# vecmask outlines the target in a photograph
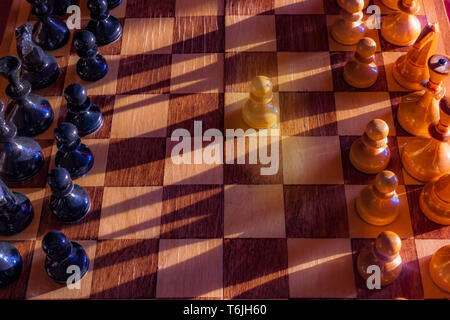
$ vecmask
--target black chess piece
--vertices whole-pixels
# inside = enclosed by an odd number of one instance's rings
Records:
[[[88,7],[90,14],[91,19],[87,26],[87,30],[91,31],[95,35],[97,43],[100,46],[106,45],[113,42],[117,40],[121,37],[122,33],[122,27],[118,19],[111,15],[108,9],[108,2],[105,0],[88,0]]]
[[[17,137],[17,129],[13,123],[5,120],[4,115],[4,105],[2,101],[0,101],[0,177],[9,182],[18,182],[30,179],[38,173],[44,162],[44,156],[40,145],[32,139],[27,137]]]
[[[68,110],[65,121],[73,124],[77,127],[79,135],[82,137],[94,133],[102,127],[103,123],[103,118],[100,109],[94,104],[92,104],[90,99],[87,95],[86,89],[80,84],[76,83],[68,86],[64,92],[64,96],[67,102],[67,108]]]
[[[13,192],[6,186],[2,180],[0,180],[0,234],[2,235],[9,236],[20,233],[22,231],[30,224],[34,216],[33,206],[28,198],[24,194],[17,192]]]
[[[45,235],[42,241],[42,248],[46,255],[45,262],[45,269],[50,278],[57,283],[62,284],[67,284],[67,282],[74,272],[72,271],[74,266],[78,267],[80,281],[85,276],[89,269],[90,261],[84,248],[76,242],[68,240],[66,236],[61,231],[51,231]]]
[[[94,157],[90,149],[86,145],[82,144],[78,134],[78,130],[72,123],[65,122],[58,125],[54,132],[54,136],[56,140],[58,150],[55,157],[55,162],[56,166],[65,168],[73,179],[78,178],[87,174],[92,168],[94,164]]]
[[[46,52],[32,41],[32,34],[33,26],[29,23],[25,23],[17,28],[15,32],[17,47],[17,53],[23,64],[22,68],[23,78],[30,82],[33,90],[39,90],[50,86],[57,80],[60,72],[60,68],[55,57]]]
[[[49,5],[52,9],[52,14],[54,15],[61,16],[65,16],[67,13],[67,8],[72,5],[78,5],[78,0],[48,0]]]
[[[51,105],[46,99],[39,95],[31,94],[31,84],[26,80],[20,78],[21,64],[20,60],[16,57],[12,56],[7,56],[0,59],[0,74],[9,80],[9,84],[6,88],[6,94],[13,100],[8,106],[8,110],[12,110],[9,120],[14,123],[20,136],[24,136],[31,137],[36,136],[46,131],[51,125],[54,119],[54,114]]]
[[[108,64],[105,59],[102,55],[98,54],[98,48],[94,34],[86,30],[82,30],[75,35],[74,40],[74,45],[77,50],[77,53],[80,58],[76,66],[76,70],[81,79],[87,81],[96,81],[101,79],[106,76],[109,70]]]
[[[52,212],[59,221],[66,223],[71,223],[79,221],[84,218],[91,208],[91,201],[89,196],[85,190],[81,186],[74,184],[68,171],[61,167],[57,167],[50,172],[48,178],[48,183],[51,189],[52,193],[50,201],[50,208]]]
[[[27,0],[32,6],[33,4],[32,13],[40,20],[34,25],[33,32],[33,41],[45,50],[50,51],[61,48],[66,45],[70,38],[70,32],[65,22],[56,17],[52,17],[52,8],[48,5],[47,0]]]
[[[111,10],[117,7],[121,4],[122,4],[122,0],[108,0],[108,9]]]
[[[17,280],[20,276],[22,272],[23,268],[23,260],[19,252],[16,247],[9,243],[5,242],[0,242],[0,288],[3,288],[11,284]]]

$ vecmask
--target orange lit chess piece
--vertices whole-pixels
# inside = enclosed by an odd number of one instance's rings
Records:
[[[334,40],[344,45],[356,45],[360,39],[364,37],[366,30],[365,24],[362,20],[363,16],[362,10],[364,6],[364,0],[338,0],[338,4],[342,9],[340,12],[340,18],[332,25],[331,30],[331,35]]]
[[[392,70],[394,79],[403,87],[412,90],[423,90],[422,82],[428,80],[430,76],[429,73],[429,68],[427,63],[431,55],[435,54],[439,33],[439,29],[438,24],[433,24],[429,23],[423,28],[419,37],[407,53],[399,57],[394,64]]]
[[[361,138],[354,141],[351,147],[349,157],[352,164],[356,169],[365,173],[374,174],[383,170],[388,166],[391,156],[388,144],[387,145],[388,140],[387,137],[389,132],[389,128],[385,121],[378,119],[374,119],[367,124],[365,131]]]
[[[361,250],[361,251],[357,259],[357,268],[360,275],[367,280],[373,273],[366,270],[370,266],[376,265],[380,268],[381,274],[380,285],[385,286],[391,284],[398,278],[402,270],[402,260],[399,253],[401,248],[401,241],[399,237],[396,233],[389,231],[381,232],[373,243],[369,246]]]
[[[446,174],[439,179],[435,182],[429,182],[423,189],[420,196],[420,207],[423,212],[427,218],[436,223],[444,225],[450,225],[450,174]]]
[[[381,34],[386,41],[397,46],[408,46],[413,44],[419,36],[421,31],[421,25],[419,20],[415,15],[420,11],[420,6],[417,0],[400,0],[398,5],[399,11],[398,11],[387,16],[382,23],[381,28]]]
[[[430,71],[430,78],[425,87],[425,91],[413,93],[402,98],[398,111],[397,117],[399,123],[403,129],[411,134],[418,136],[429,136],[428,128],[431,123],[439,122],[439,102],[445,94],[445,88],[441,83],[448,75],[450,71],[450,60],[446,57],[438,55],[433,55],[429,60],[428,64]]]
[[[445,96],[440,103],[440,118],[439,122],[429,125],[429,132],[431,138],[416,137],[408,141],[403,150],[401,159],[404,168],[411,176],[418,180],[425,182],[436,180],[445,174],[450,172],[450,146],[448,142],[450,138],[450,132],[449,128],[450,122],[450,107]]]
[[[442,247],[435,252],[432,257],[430,261],[429,267],[430,275],[434,283],[440,288],[447,293],[450,293],[450,245],[445,245],[447,246]]]
[[[344,69],[344,80],[350,85],[357,88],[367,88],[375,84],[378,76],[378,70],[375,61],[376,42],[372,39],[368,37],[365,37],[358,41],[354,58],[346,63]]]
[[[380,0],[381,2],[384,6],[392,11],[398,11],[398,4],[399,0]]]

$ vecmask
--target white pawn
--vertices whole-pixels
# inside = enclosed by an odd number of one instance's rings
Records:
[[[366,30],[365,24],[362,20],[363,16],[364,0],[338,0],[338,3],[342,9],[340,12],[340,18],[332,25],[331,30],[331,35],[335,41],[344,45],[356,45],[360,39],[364,37]]]
[[[357,43],[356,52],[353,59],[349,60],[344,67],[344,80],[350,85],[356,88],[368,88],[375,84],[378,76],[378,69],[375,60],[376,42],[372,39],[368,37],[364,37]]]

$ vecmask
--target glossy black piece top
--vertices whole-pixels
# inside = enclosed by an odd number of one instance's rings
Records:
[[[6,94],[13,99],[19,99],[31,93],[31,84],[27,81],[21,78],[20,75],[22,65],[20,59],[14,56],[6,56],[0,59],[0,75],[8,79],[9,83],[6,88]]]
[[[71,84],[65,89],[64,93],[64,96],[66,100],[69,104],[80,106],[84,104],[88,98],[86,88],[80,84],[76,83],[72,84]]]
[[[78,0],[49,0],[49,4],[52,8],[52,12],[54,15],[63,16],[67,14],[67,8],[72,5],[78,5]]]
[[[53,193],[57,193],[63,195],[71,191],[71,190],[73,186],[73,182],[68,171],[65,169],[61,167],[57,167],[57,168],[52,169],[48,176],[48,183]]]
[[[95,35],[91,32],[86,30],[82,30],[74,36],[74,45],[77,50],[77,53],[80,58],[76,66],[76,70],[81,79],[87,81],[96,81],[101,79],[108,73],[109,69],[108,65],[104,57],[98,54],[98,47],[96,44],[96,39]]]
[[[122,0],[108,0],[108,9],[111,10],[117,7],[121,4],[122,4]]]
[[[53,230],[53,231],[48,232],[45,236],[42,241],[42,246],[43,250],[48,258],[54,260],[60,261],[68,257],[72,250],[72,244],[62,232]]]
[[[74,45],[77,50],[77,54],[81,57],[83,58],[94,57],[98,52],[98,48],[96,44],[96,40],[95,35],[91,32],[87,30],[80,30],[74,37]]]
[[[0,242],[0,288],[6,287],[18,279],[23,269],[23,261],[21,256],[19,252],[16,247],[9,243],[5,242]]]

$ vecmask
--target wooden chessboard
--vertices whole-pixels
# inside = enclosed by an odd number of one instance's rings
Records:
[[[399,155],[405,142],[411,139],[396,123],[398,102],[405,92],[392,78],[392,63],[409,48],[398,48],[386,43],[376,28],[368,33],[378,44],[377,58],[379,77],[375,86],[365,90],[355,90],[342,81],[343,66],[355,48],[338,45],[329,36],[329,27],[340,10],[334,0],[126,0],[111,13],[122,21],[124,31],[121,40],[99,49],[109,63],[110,70],[106,78],[94,83],[85,83],[78,78],[74,69],[77,58],[70,44],[55,52],[63,71],[57,83],[50,88],[38,92],[50,101],[58,118],[51,129],[37,138],[46,156],[46,162],[38,176],[24,183],[9,185],[34,200],[35,220],[25,231],[15,236],[0,238],[17,246],[26,263],[20,280],[0,292],[2,299],[143,298],[196,298],[219,299],[242,298],[282,299],[291,298],[409,298],[450,298],[432,283],[427,268],[430,257],[441,246],[450,244],[450,228],[432,223],[420,211],[418,200],[422,185],[408,176],[402,168]],[[175,144],[170,138],[174,130],[184,128],[193,134],[194,120],[202,121],[204,129],[246,128],[238,113],[248,96],[248,83],[255,75],[268,75],[274,83],[274,99],[281,109],[280,137],[270,136],[270,144],[280,144],[279,173],[267,176],[260,175],[261,164],[173,164],[171,151]],[[72,82],[83,82],[92,99],[102,110],[106,122],[100,131],[83,139],[95,154],[95,166],[87,176],[76,180],[91,196],[93,209],[83,221],[69,225],[59,224],[48,210],[50,191],[46,184],[46,175],[54,165],[55,144],[52,129],[63,120],[66,112],[63,89]],[[389,168],[398,175],[401,212],[395,223],[383,228],[366,225],[355,213],[354,202],[358,192],[375,177],[359,173],[350,165],[348,156],[350,145],[363,132],[368,120],[382,117],[390,126],[389,144],[393,156]],[[80,290],[71,290],[53,283],[43,269],[42,236],[52,229],[60,230],[85,247],[91,260],[91,270],[82,281]],[[357,253],[383,230],[392,230],[402,237],[403,272],[395,283],[381,290],[368,290],[355,269]],[[442,0],[423,1],[420,17],[422,22],[439,22],[441,31],[438,53],[450,54],[450,29]],[[14,0],[0,51],[1,55],[16,54],[13,28],[34,19],[25,0]],[[85,1],[81,0],[83,27],[89,19]],[[7,100],[1,81],[0,99]]]

